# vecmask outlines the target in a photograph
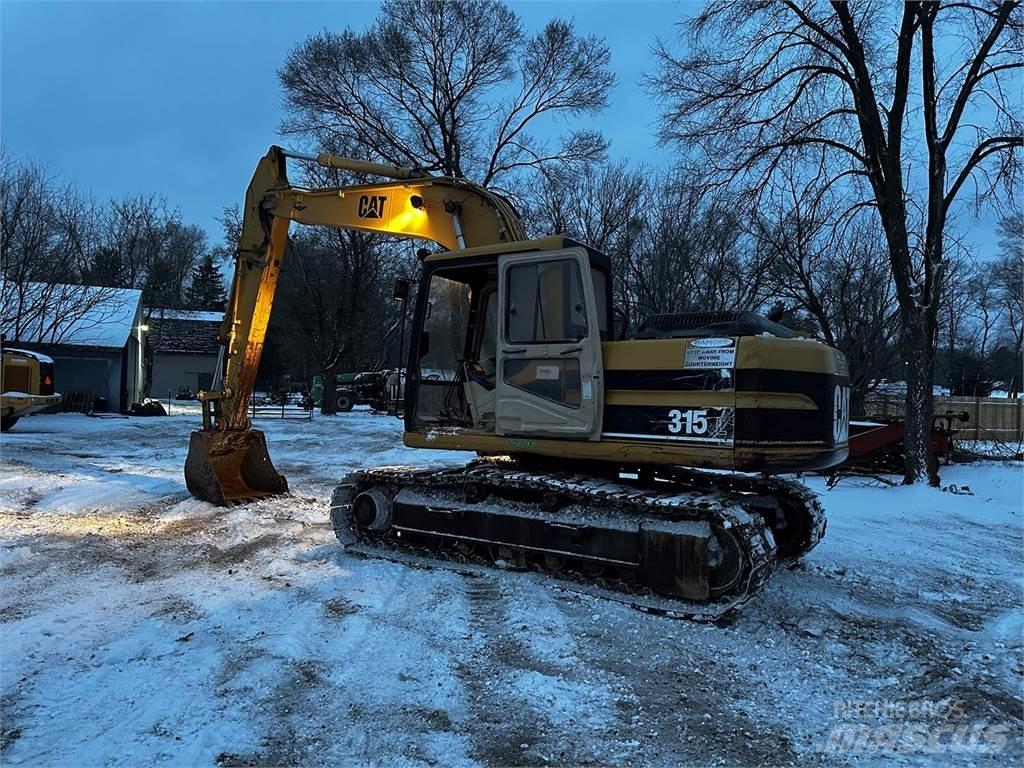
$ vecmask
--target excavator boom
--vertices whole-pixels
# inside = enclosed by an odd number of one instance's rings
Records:
[[[219,339],[224,348],[225,364],[211,390],[199,393],[203,409],[203,429],[192,434],[185,469],[186,485],[195,496],[219,504],[287,491],[287,481],[272,467],[263,433],[252,429],[246,412],[252,395],[282,265],[286,257],[288,232],[291,222],[381,233],[434,242],[450,250],[526,239],[524,229],[513,207],[503,197],[463,180],[432,176],[414,169],[362,161],[325,154],[313,156],[289,152],[273,145],[260,161],[247,190],[242,228],[229,300]],[[390,181],[314,190],[293,186],[287,178],[287,158],[313,162],[327,168],[386,177]]]

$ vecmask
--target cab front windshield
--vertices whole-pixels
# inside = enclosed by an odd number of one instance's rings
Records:
[[[428,334],[429,344],[426,353],[419,360],[421,379],[428,380],[454,381],[464,353],[467,327],[469,322],[471,293],[470,287],[467,283],[449,279],[440,275],[434,275],[431,279],[426,318],[422,329]]]

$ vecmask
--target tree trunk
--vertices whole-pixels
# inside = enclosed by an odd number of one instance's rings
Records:
[[[866,377],[859,377],[856,379],[851,380],[850,415],[855,418],[861,418],[866,416],[866,405],[869,381]]]
[[[336,369],[333,365],[324,369],[324,387],[321,406],[321,415],[335,415],[337,411],[337,394]]]
[[[904,484],[912,484],[927,477],[932,485],[938,485],[937,464],[930,455],[930,435],[933,413],[934,348],[932,343],[933,335],[925,308],[917,307],[904,313],[903,354],[906,368],[907,391],[906,395],[905,450],[906,459]]]

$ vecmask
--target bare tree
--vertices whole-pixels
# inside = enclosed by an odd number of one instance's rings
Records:
[[[912,483],[928,474],[928,437],[932,414],[932,388],[936,319],[945,267],[944,236],[955,201],[966,186],[980,197],[1013,180],[1019,161],[1013,150],[1022,146],[1020,112],[1011,80],[1022,66],[1019,3],[909,2],[899,5],[831,3],[827,6],[807,0],[753,3],[711,2],[689,24],[692,45],[684,57],[660,46],[661,70],[652,82],[665,101],[663,137],[700,151],[704,164],[721,179],[760,183],[774,175],[784,158],[795,156],[818,166],[832,184],[845,184],[867,193],[860,204],[876,208],[885,236],[900,309],[902,350],[907,372],[907,421],[905,482]],[[984,107],[984,120],[971,120]],[[919,114],[924,130],[911,122]]]
[[[148,267],[142,286],[144,300],[147,307],[184,308],[187,304],[186,297],[192,275],[208,250],[205,231],[201,227],[184,223],[176,210],[163,224],[161,249]]]
[[[579,36],[568,22],[553,20],[537,35],[524,35],[518,16],[503,3],[492,0],[392,0],[383,4],[376,22],[367,31],[321,32],[291,50],[279,72],[288,117],[283,126],[284,133],[310,138],[321,148],[353,148],[363,156],[473,180],[490,187],[521,169],[550,170],[602,158],[607,143],[591,129],[577,129],[556,140],[543,139],[537,128],[602,110],[615,79],[608,69],[610,51],[601,39]]]
[[[600,251],[610,253],[625,230],[635,225],[642,218],[649,173],[643,168],[631,169],[626,161],[620,160],[599,165],[587,164],[579,173],[569,177],[555,175],[544,178],[532,206],[526,211],[533,229],[540,233],[562,233],[585,242]]]
[[[7,154],[0,154],[0,253],[2,257],[0,280],[0,329],[8,339],[28,343],[62,343],[73,337],[84,338],[96,333],[103,325],[122,311],[116,292],[105,288],[85,289],[78,285],[78,267],[84,251],[92,244],[92,207],[90,202],[80,197],[71,186],[60,183],[39,166],[17,162]]]
[[[525,212],[531,230],[540,233],[559,233],[586,243],[608,255],[611,261],[614,292],[617,298],[617,310],[622,311],[618,319],[628,326],[635,320],[634,297],[628,277],[630,255],[639,249],[647,223],[647,207],[650,199],[649,172],[643,168],[632,169],[622,160],[599,165],[588,164],[574,175],[556,174],[545,176],[537,192],[528,203]]]
[[[849,362],[851,385],[851,414],[862,415],[867,396],[896,358],[896,336],[898,328],[898,308],[878,225],[862,216],[851,217],[845,227],[834,227],[837,214],[848,202],[821,189],[819,177],[803,180],[786,172],[772,181],[769,192],[748,216],[752,232],[766,253],[770,268],[772,294],[792,310],[804,311],[815,321],[825,342],[843,352]]]
[[[4,277],[15,284],[37,281],[53,281],[56,277],[72,283],[78,276],[77,249],[73,234],[85,220],[86,205],[70,186],[61,184],[43,168],[37,165],[20,163],[5,153],[0,153],[0,249]]]
[[[324,414],[333,414],[336,409],[334,378],[347,365],[365,368],[375,361],[383,344],[381,329],[388,325],[390,307],[388,295],[389,260],[381,251],[385,246],[381,239],[365,233],[323,228],[303,228],[290,238],[288,252],[283,264],[278,292],[286,323],[298,332],[290,335],[291,342],[303,349],[326,380],[322,407]]]
[[[710,203],[698,183],[699,171],[679,169],[651,181],[649,194],[643,205],[647,221],[624,264],[630,289],[633,293],[638,318],[664,313],[692,311],[712,311],[759,308],[767,297],[767,265],[752,238],[748,236],[733,197],[724,195]]]
[[[1009,385],[1011,395],[1015,395],[1021,390],[1021,372],[1024,362],[1022,351],[1024,344],[1024,214],[1016,213],[1001,219],[1000,224],[1000,258],[992,265],[993,281],[997,300],[1002,309],[1005,322],[1005,334],[1012,352],[1014,376]]]
[[[158,199],[144,195],[128,196],[102,205],[36,165],[19,162],[5,153],[0,153],[0,251],[2,258],[0,285],[0,326],[7,337],[25,342],[56,344],[101,337],[103,327],[126,311],[120,288],[142,288],[147,306],[181,307],[190,272],[205,248],[205,233],[198,227],[185,224],[177,211],[171,211]]]
[[[624,161],[587,166],[574,176],[546,176],[526,211],[532,230],[561,233],[587,243],[610,256],[619,321],[634,329],[648,315],[688,311],[750,309],[759,307],[766,297],[766,273],[753,241],[746,235],[732,197],[712,202],[704,195],[699,172],[682,168],[657,175],[642,167],[633,169]]]
[[[112,324],[120,325],[133,319],[134,305],[121,289],[98,286],[38,282],[11,284],[4,280],[0,292],[19,297],[19,301],[4,305],[5,309],[0,325],[4,333],[10,340],[21,343],[55,345],[72,343],[102,346],[119,346],[110,339],[109,330]]]
[[[975,331],[972,345],[983,359],[987,356],[994,333],[1002,318],[1004,308],[999,302],[996,295],[996,284],[999,276],[987,265],[977,269],[964,288],[970,300],[969,312]]]
[[[971,308],[971,295],[967,288],[977,269],[977,265],[969,259],[965,251],[958,251],[947,256],[947,267],[937,315],[937,347],[943,348],[945,360],[938,363],[945,365],[945,383],[952,389],[958,385],[953,379],[955,374],[957,353],[965,344],[965,329]]]

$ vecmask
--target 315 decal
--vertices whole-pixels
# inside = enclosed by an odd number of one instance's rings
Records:
[[[667,411],[667,438],[726,444],[731,444],[733,440],[733,408],[708,408],[674,408]]]

